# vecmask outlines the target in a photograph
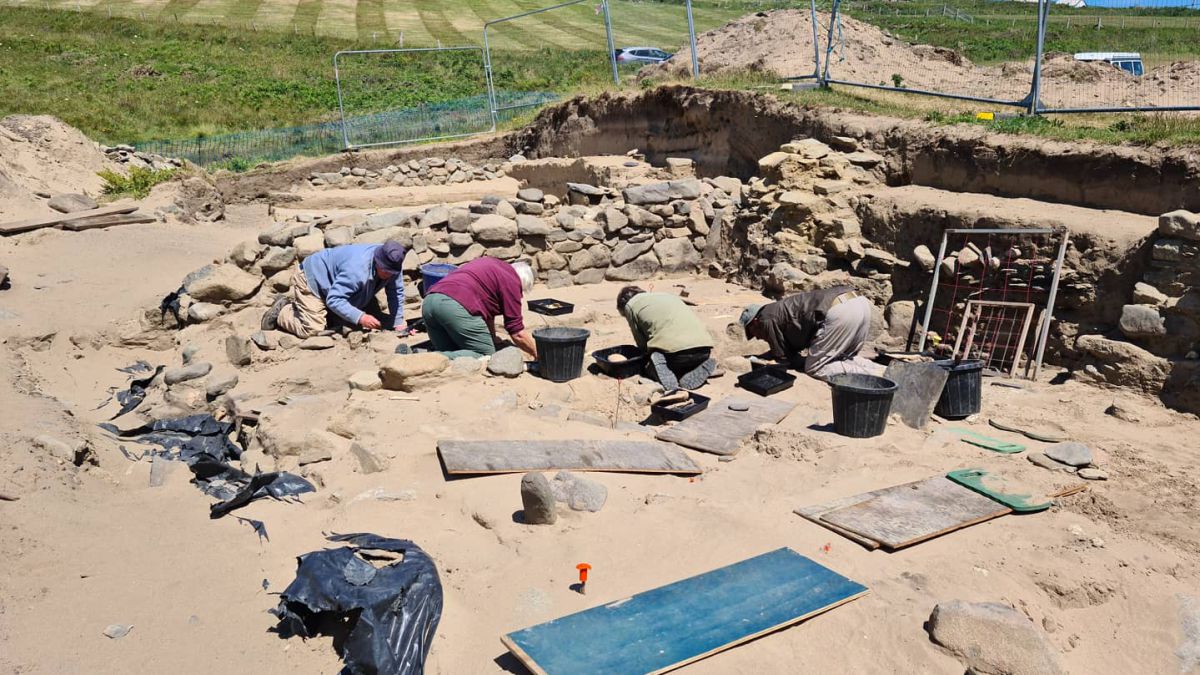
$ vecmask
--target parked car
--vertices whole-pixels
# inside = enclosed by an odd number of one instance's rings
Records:
[[[1074,53],[1074,58],[1079,61],[1100,61],[1108,63],[1127,72],[1136,77],[1142,76],[1144,72],[1144,67],[1139,53],[1107,52],[1096,52],[1092,53]]]
[[[673,55],[657,48],[645,47],[630,47],[620,49],[615,51],[616,61],[619,63],[660,63],[673,57]]]

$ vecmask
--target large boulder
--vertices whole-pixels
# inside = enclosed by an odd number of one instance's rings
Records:
[[[230,301],[239,301],[247,298],[257,292],[263,277],[246,272],[234,264],[207,265],[189,275],[184,282],[184,290],[195,301],[216,303]]]
[[[515,221],[500,215],[489,214],[482,216],[470,225],[470,231],[476,240],[488,244],[511,244],[516,241],[518,234],[518,226]]]
[[[618,245],[613,251],[611,257],[611,265],[618,266],[624,265],[644,254],[652,248],[654,244],[653,238],[648,240],[636,243],[628,242],[624,242]]]
[[[623,265],[609,267],[604,277],[610,281],[632,281],[646,279],[654,276],[659,270],[661,266],[658,257],[652,252],[648,252]]]
[[[1065,672],[1058,660],[1057,654],[1042,632],[1026,616],[1006,605],[995,603],[970,603],[957,600],[938,604],[930,616],[928,628],[931,639],[957,656],[967,666],[968,672],[992,675],[1057,675]]]
[[[610,254],[608,248],[602,245],[597,245],[570,255],[569,266],[571,272],[576,273],[587,269],[598,268],[604,268],[608,266],[610,262]]]
[[[1119,323],[1119,327],[1125,336],[1131,338],[1142,338],[1159,337],[1167,334],[1164,320],[1156,307],[1148,305],[1130,304],[1123,307]]]
[[[523,237],[530,236],[546,236],[557,229],[550,225],[545,219],[527,215],[518,215],[516,221],[518,234]]]
[[[1159,357],[1131,343],[1109,339],[1098,335],[1083,335],[1077,338],[1075,345],[1077,349],[1096,363],[1096,370],[1104,381],[1110,384],[1136,388],[1151,394],[1159,394],[1170,370],[1170,364],[1167,359]]]
[[[1159,218],[1158,231],[1163,235],[1196,241],[1200,241],[1200,215],[1183,210],[1178,210],[1163,214]]]
[[[890,304],[884,309],[884,317],[889,335],[898,338],[907,338],[913,323],[915,312],[915,301],[898,301]]]
[[[653,246],[653,250],[660,262],[662,270],[667,273],[693,271],[699,264],[702,258],[688,238],[674,238],[672,239],[664,239]]]
[[[434,384],[437,380],[436,375],[448,367],[449,359],[443,354],[432,352],[429,353],[398,355],[392,357],[380,368],[380,378],[385,389],[405,391],[411,391]]]

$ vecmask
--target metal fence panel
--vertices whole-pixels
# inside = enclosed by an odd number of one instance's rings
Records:
[[[1041,59],[1040,112],[1107,112],[1149,110],[1200,110],[1200,60],[1194,56],[1200,36],[1200,12],[1196,3],[1189,0],[1094,0],[1078,6],[1056,3],[1048,7],[1045,31],[1045,51]]]
[[[460,138],[495,131],[495,125],[487,104],[490,99],[485,74],[482,48],[473,46],[339,51],[333,58],[343,145],[347,149]],[[452,77],[461,81],[458,88],[466,95],[449,106],[447,102],[426,103],[420,100],[420,90],[428,77]]]

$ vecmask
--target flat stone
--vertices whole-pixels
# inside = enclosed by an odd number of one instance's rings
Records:
[[[520,488],[523,510],[523,519],[526,524],[554,524],[558,518],[555,508],[556,499],[552,486],[543,474],[534,472],[523,475]]]
[[[272,334],[261,330],[254,333],[250,336],[250,341],[261,350],[266,351],[272,351],[278,347],[278,342]],[[228,337],[226,345],[228,355],[229,344],[228,343]]]
[[[91,210],[98,208],[98,203],[90,197],[80,194],[61,194],[53,197],[47,202],[47,206],[52,209],[61,213],[72,213]]]
[[[251,341],[239,335],[234,334],[226,337],[225,342],[225,347],[226,355],[230,364],[239,367],[245,366],[251,363],[252,359]],[[261,331],[255,335],[262,335],[265,342],[266,340],[266,334]],[[267,349],[269,348],[260,345],[260,348]]]
[[[1136,282],[1133,291],[1133,299],[1136,304],[1154,306],[1161,306],[1167,302],[1168,296],[1160,291],[1152,285],[1142,282]]]
[[[607,488],[599,482],[565,471],[560,471],[554,478],[551,485],[556,501],[564,503],[573,510],[577,511],[598,512],[604,505],[607,498]]]
[[[438,205],[428,210],[420,219],[419,224],[421,228],[440,228],[449,225],[451,215],[448,207]]]
[[[75,458],[75,453],[73,448],[68,444],[56,438],[46,435],[39,435],[33,439],[34,446],[49,454],[53,457],[64,462],[73,462]]]
[[[1008,606],[997,603],[970,603],[957,600],[937,604],[927,624],[931,639],[956,655],[966,666],[968,671],[978,673],[1016,675],[1059,675],[1065,672],[1059,662],[1057,654],[1043,633],[1023,614]]]
[[[1098,468],[1090,467],[1086,467],[1078,470],[1077,475],[1083,479],[1104,481],[1109,479],[1108,473]]]
[[[289,246],[285,247],[273,246],[267,249],[264,253],[259,264],[263,272],[269,275],[288,268],[296,261],[297,257],[296,248]]]
[[[298,462],[301,466],[314,463],[331,460],[336,447],[332,435],[321,431],[314,431],[306,434],[297,454]]]
[[[611,428],[611,423],[607,420],[592,414],[576,411],[569,411],[567,418],[568,421],[580,422],[604,428]]]
[[[548,222],[545,219],[527,215],[518,215],[516,219],[518,234],[523,237],[532,236],[547,236],[556,229]]]
[[[278,345],[281,349],[290,350],[298,347],[301,341],[297,337],[284,333],[278,338]]]
[[[513,220],[500,215],[489,214],[482,216],[470,225],[470,232],[477,241],[492,244],[510,244],[516,241],[518,234],[517,223]]]
[[[677,238],[675,239],[665,239],[653,245],[653,252],[658,257],[663,272],[680,272],[693,270],[700,264],[701,256],[689,240],[685,238]]]
[[[134,625],[120,624],[112,624],[104,628],[103,635],[111,639],[119,639],[125,637],[133,629]]]
[[[655,275],[661,267],[658,257],[652,252],[648,252],[624,265],[612,266],[606,271],[605,278],[610,281],[631,281],[647,279]]]
[[[516,377],[524,373],[526,368],[521,350],[515,347],[506,347],[492,355],[487,364],[488,373],[508,377]]]
[[[313,336],[300,341],[299,348],[305,350],[323,350],[333,348],[336,344],[333,337],[329,336]]]
[[[1178,210],[1163,214],[1159,218],[1158,232],[1163,235],[1196,241],[1200,241],[1200,215],[1183,210]]]
[[[397,355],[390,358],[383,366],[380,371],[380,375],[384,389],[409,391],[424,383],[428,378],[446,369],[449,365],[449,360],[445,355],[435,352],[417,354]]]
[[[613,251],[611,255],[611,264],[615,266],[621,266],[643,255],[653,247],[654,241],[652,239],[638,243],[625,242],[618,245]]]
[[[389,467],[389,463],[386,458],[363,445],[357,442],[353,442],[350,446],[350,454],[355,457],[358,462],[361,473],[367,474],[376,473],[384,471]]]
[[[508,390],[491,400],[485,403],[482,407],[484,411],[507,410],[515,410],[518,405],[518,397],[516,391]],[[456,359],[455,362],[460,360],[467,361],[475,359]]]
[[[166,369],[163,376],[165,384],[169,386],[182,383],[191,380],[207,376],[212,368],[211,363],[204,362],[200,362],[180,367]]]
[[[380,378],[378,370],[362,370],[351,374],[347,379],[350,389],[360,391],[375,391],[382,388],[382,382]]]
[[[353,229],[348,226],[327,229],[324,233],[324,244],[326,248],[332,248],[349,244],[353,242]]]
[[[1059,462],[1048,457],[1044,453],[1036,452],[1032,452],[1026,456],[1027,460],[1039,467],[1054,471],[1061,471],[1069,473],[1075,472],[1075,467]]]
[[[1084,467],[1090,465],[1093,461],[1092,451],[1087,446],[1081,443],[1068,441],[1069,442],[1056,443],[1049,446],[1044,451],[1046,456],[1051,459],[1075,467]]]
[[[194,302],[188,307],[187,314],[189,323],[205,323],[221,315],[225,310],[224,306],[212,303]]]
[[[535,188],[522,188],[517,193],[517,198],[529,202],[542,202],[545,196],[542,190]]]
[[[239,381],[239,375],[235,372],[230,372],[210,376],[206,382],[205,391],[206,397],[210,400],[215,399],[236,387]]]
[[[931,271],[936,264],[936,257],[932,253],[928,246],[922,244],[914,248],[913,253],[913,258],[924,271]]]

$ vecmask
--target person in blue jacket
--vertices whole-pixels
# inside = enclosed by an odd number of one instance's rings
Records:
[[[403,318],[404,289],[401,272],[406,251],[400,244],[390,241],[383,244],[354,244],[320,250],[293,268],[290,292],[280,296],[264,315],[261,324],[264,330],[278,329],[301,338],[310,337],[326,330],[332,319],[339,319],[346,324],[369,330],[393,329],[403,332],[408,328]],[[387,314],[383,315],[374,299],[381,288],[386,292]]]

